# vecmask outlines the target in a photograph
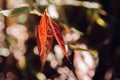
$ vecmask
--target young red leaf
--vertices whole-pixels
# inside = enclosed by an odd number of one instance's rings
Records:
[[[53,34],[55,37],[55,38],[57,41],[63,52],[69,62],[71,63],[68,56],[65,48],[65,44],[63,38],[61,31],[59,27],[55,22],[56,21],[52,20],[53,19],[49,17],[50,26],[53,32]]]
[[[41,71],[42,71],[46,60],[48,54],[50,50],[52,45],[52,39],[53,41],[52,37],[53,38],[51,29],[48,27],[48,23],[47,19],[46,12],[44,12],[42,17],[40,21],[40,24],[38,25],[37,32],[37,42],[38,50],[40,54],[41,67]]]
[[[37,41],[38,49],[40,53],[40,55],[44,54],[42,53],[44,49],[46,43],[47,37],[47,27],[48,25],[46,13],[45,11],[41,19],[37,29]]]
[[[46,43],[44,47],[44,49],[41,55],[40,54],[41,66],[41,71],[43,71],[43,67],[44,67],[46,59],[52,46],[53,42],[53,36],[52,31],[48,26],[48,28],[47,32],[48,30],[47,34],[47,38]]]
[[[41,71],[42,71],[45,64],[46,59],[50,50],[52,46],[53,39],[53,35],[54,35],[56,39],[64,54],[69,62],[70,62],[69,58],[66,51],[65,46],[63,39],[62,34],[59,27],[52,19],[53,18],[51,18],[46,15],[46,10],[43,14],[43,15],[38,26],[37,31],[37,40],[38,50],[40,54],[41,67]],[[48,21],[49,19],[50,26],[48,26]]]

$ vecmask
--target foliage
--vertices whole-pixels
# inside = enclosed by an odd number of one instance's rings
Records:
[[[0,13],[0,26],[4,26],[0,28],[0,66],[6,65],[10,65],[6,67],[2,67],[0,70],[0,80],[5,78],[13,80],[22,80],[20,79],[29,80],[44,80],[48,79],[59,80],[81,80],[86,79],[90,80],[94,77],[95,71],[99,61],[99,50],[103,46],[107,45],[110,42],[105,40],[101,38],[105,36],[105,34],[101,35],[101,34],[101,30],[104,34],[108,28],[108,24],[104,17],[108,16],[107,12],[102,9],[102,5],[98,2],[92,1],[94,2],[88,1],[66,0],[59,2],[56,0],[55,1],[49,0],[24,0],[18,1],[19,5],[15,5],[17,4],[16,0],[15,3],[11,3],[12,0],[8,0],[5,4],[8,6],[4,6],[9,10],[1,10]],[[3,58],[4,58],[9,62],[3,63],[3,62]],[[11,64],[6,64],[9,63],[15,63],[15,65]],[[98,44],[94,46],[95,42],[96,43]],[[63,59],[65,55],[66,59]],[[6,71],[5,69],[8,67],[9,67]],[[15,67],[12,71],[11,66],[12,68]],[[12,77],[8,76],[12,74]],[[97,36],[95,35],[100,35],[100,36],[95,37]],[[41,70],[42,72],[38,71]],[[6,76],[7,74],[7,77],[3,77]],[[55,41],[54,39],[55,36]],[[38,55],[40,56],[35,56]],[[71,63],[73,64],[68,64]],[[109,72],[112,73],[114,72]]]

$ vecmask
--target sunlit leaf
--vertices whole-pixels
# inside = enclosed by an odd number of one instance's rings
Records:
[[[36,73],[36,76],[37,80],[46,80],[46,78],[45,74],[41,73]]]
[[[69,45],[70,48],[75,50],[88,51],[94,58],[98,58],[98,52],[95,50],[86,49],[80,48],[75,45]]]
[[[47,26],[48,26],[46,13],[45,11],[42,17],[38,26],[37,33],[37,42],[38,50],[40,54],[40,57],[42,68],[45,63],[44,61],[46,60],[42,60],[43,58],[41,60],[41,56],[44,57],[44,55],[43,51],[44,52],[47,39]],[[45,52],[45,54],[46,54],[46,53]],[[45,59],[46,58],[44,58],[44,59]]]
[[[75,45],[69,45],[70,48],[76,50],[86,51],[90,51],[87,49],[80,48]]]
[[[26,7],[15,8],[17,9],[12,10],[10,15],[14,15],[23,14],[28,12],[32,9],[30,7],[24,6]]]
[[[53,43],[53,36],[51,28],[48,27],[47,34],[47,38],[43,51],[42,51],[40,56],[41,64],[41,71],[42,71],[45,64],[45,62],[49,53]]]
[[[22,56],[20,60],[19,59],[18,64],[20,68],[20,69],[24,69],[26,66],[26,60],[25,56]]]
[[[48,26],[46,13],[45,11],[42,17],[38,26],[37,33],[37,39],[38,49],[40,53],[41,56],[44,49],[45,43],[46,45],[47,35],[47,26]]]
[[[92,55],[94,58],[98,58],[98,51],[94,50],[89,50],[89,51]]]
[[[97,18],[96,23],[97,21],[97,24],[103,27],[106,27],[106,22],[101,18]]]
[[[53,32],[53,34],[55,37],[55,38],[57,41],[63,52],[69,62],[70,62],[70,61],[65,48],[65,44],[63,38],[61,31],[59,27],[55,22],[56,21],[51,20],[53,19],[49,17],[50,26]]]
[[[41,67],[41,71],[42,71],[45,64],[46,59],[51,48],[52,44],[53,37],[52,34],[51,28],[49,28],[47,20],[46,12],[45,11],[40,21],[40,24],[38,25],[37,34],[37,42],[38,48],[40,55]]]
[[[65,44],[63,40],[63,37],[59,27],[58,26],[52,19],[52,18],[49,17],[48,19],[48,16],[46,14],[46,10],[43,14],[37,29],[37,40],[38,50],[40,54],[41,67],[41,71],[42,71],[45,64],[46,59],[52,46],[53,42],[53,37],[54,35],[56,39],[64,54],[69,62],[70,62],[70,61],[65,48]],[[48,20],[50,24],[48,26]]]

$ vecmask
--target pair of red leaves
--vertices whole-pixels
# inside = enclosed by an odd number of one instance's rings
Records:
[[[50,50],[52,46],[53,41],[53,37],[55,37],[55,39],[56,39],[64,54],[69,62],[70,62],[70,61],[67,54],[65,47],[65,45],[61,31],[59,27],[52,18],[47,15],[46,12],[46,10],[43,14],[43,15],[38,26],[37,31],[37,42],[38,50],[40,54],[41,67],[41,71],[42,71],[45,64],[46,59]]]

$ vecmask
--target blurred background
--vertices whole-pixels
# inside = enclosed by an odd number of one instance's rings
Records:
[[[119,9],[120,5],[120,0],[0,0],[0,80],[120,80],[120,23],[120,11]],[[60,47],[57,43],[54,38],[52,48],[47,57],[43,72],[40,72],[41,65],[39,53],[37,48],[36,39],[36,33],[37,27],[41,18],[42,14],[47,7],[48,13],[51,16],[59,26],[61,30],[65,43],[66,50],[72,63],[72,65],[67,61]]]

